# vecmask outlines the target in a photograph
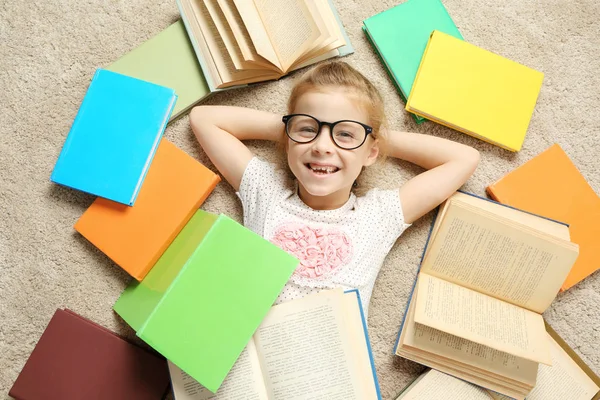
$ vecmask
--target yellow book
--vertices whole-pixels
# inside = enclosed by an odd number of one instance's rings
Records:
[[[411,92],[407,101],[406,110],[449,127],[509,150],[517,152],[521,149],[543,80],[543,73],[517,63],[439,31],[433,31],[424,54]]]

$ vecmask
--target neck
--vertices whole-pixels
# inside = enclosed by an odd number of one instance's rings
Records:
[[[340,208],[347,202],[350,196],[350,189],[343,189],[325,196],[316,196],[309,193],[306,190],[300,183],[298,186],[298,194],[300,198],[306,205],[315,210],[332,210]]]

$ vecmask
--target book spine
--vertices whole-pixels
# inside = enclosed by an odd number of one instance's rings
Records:
[[[210,72],[206,65],[205,66],[205,61],[201,55],[196,39],[191,28],[188,20],[186,16],[187,15],[180,0],[176,0],[177,6],[186,31],[195,53],[199,63],[201,69],[207,84],[211,93],[214,92],[219,91],[222,89],[217,89],[209,72]]]
[[[351,43],[344,26],[337,10],[332,0],[328,0],[328,3],[334,16],[346,43],[346,45],[341,47],[337,49],[339,56],[343,56],[348,55],[354,53],[354,49]]]
[[[415,279],[409,295],[398,333],[395,344],[393,348],[395,354],[397,351],[400,339],[401,333],[403,329],[411,300],[415,289],[418,278],[419,273],[424,259],[426,251],[429,245],[433,229],[440,208],[439,205],[436,209],[432,222],[430,226],[428,236],[422,253],[420,262],[417,271]]]
[[[133,206],[138,195],[143,182],[146,176],[159,144],[165,130],[171,114],[176,103],[178,97],[173,90],[172,95],[171,102],[167,111],[164,116],[163,120],[160,124],[160,129],[157,133],[152,148],[144,166],[142,173],[139,178],[131,199],[130,198],[129,205]]]
[[[377,398],[380,400],[382,399],[378,380],[375,365],[374,359],[370,342],[369,338],[368,329],[363,309],[362,302],[358,289],[353,289],[344,292],[349,293],[354,292],[358,303],[363,329],[364,337],[366,342],[366,346],[368,351],[371,367],[372,372],[377,394]]]

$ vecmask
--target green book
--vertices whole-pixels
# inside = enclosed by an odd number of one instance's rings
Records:
[[[363,23],[363,29],[372,45],[385,66],[388,73],[404,101],[408,98],[422,57],[431,34],[433,30],[438,30],[463,40],[460,33],[440,0],[409,0],[401,4],[367,19]],[[425,118],[412,114],[417,123],[424,122]]]
[[[139,337],[201,384],[213,392],[217,390],[278,296],[298,264],[298,260],[276,246],[224,215],[216,215],[198,210],[147,275],[141,282],[134,281],[125,290],[114,306],[114,310],[134,329]]]
[[[180,20],[167,28],[128,53],[110,65],[106,69],[173,89],[178,97],[171,116],[172,121],[211,93],[209,89],[182,21]]]

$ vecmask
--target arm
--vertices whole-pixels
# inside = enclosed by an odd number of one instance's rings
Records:
[[[246,108],[222,106],[198,106],[193,108],[190,114],[190,125],[202,148],[219,171],[230,184],[238,191],[244,171],[253,156],[251,152],[240,140],[257,139],[279,141],[283,132],[284,126],[280,115]]]
[[[400,196],[404,214],[405,222],[411,223],[437,206],[449,197],[466,182],[476,169],[480,159],[479,152],[471,147],[448,140],[423,134],[389,131],[389,155],[393,157],[406,160],[428,170],[411,179],[400,188]]]

